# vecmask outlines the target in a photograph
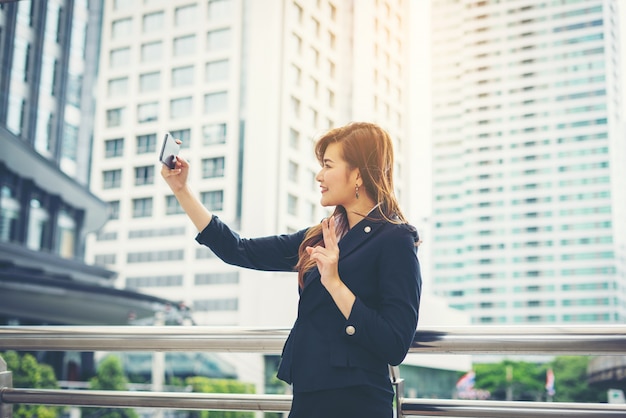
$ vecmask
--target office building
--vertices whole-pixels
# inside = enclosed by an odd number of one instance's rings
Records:
[[[263,1],[217,0],[207,1],[105,1],[93,154],[92,189],[109,204],[113,217],[89,247],[90,257],[97,263],[119,271],[120,284],[188,302],[198,323],[219,325],[292,324],[298,291],[295,276],[244,271],[225,265],[193,240],[196,232],[161,178],[157,154],[166,130],[183,141],[181,153],[192,165],[190,184],[209,209],[246,236],[291,232],[319,222],[326,212],[319,206],[319,192],[314,177],[320,167],[312,152],[315,137],[330,127],[361,119],[377,121],[391,132],[398,148],[396,174],[401,199],[409,176],[404,176],[407,109],[407,98],[403,89],[408,78],[405,11],[406,2]]]
[[[446,298],[450,305],[468,312],[474,324],[599,324],[622,323],[626,320],[625,195],[625,138],[620,123],[621,100],[617,0],[519,0],[513,1],[461,0],[432,2],[433,198],[432,268],[434,292]]]
[[[404,88],[408,79],[407,14],[408,2],[303,0],[279,0],[133,1],[106,1],[104,6],[91,183],[94,193],[108,203],[113,217],[88,246],[88,256],[94,262],[119,272],[119,285],[186,302],[199,325],[290,326],[296,316],[297,282],[296,274],[248,271],[226,265],[193,240],[197,232],[160,176],[157,155],[166,130],[183,141],[181,153],[192,165],[189,183],[208,208],[244,236],[258,236],[295,231],[319,222],[327,213],[319,204],[319,189],[314,178],[320,167],[313,154],[314,139],[327,129],[354,120],[375,121],[390,131],[396,143],[398,160],[395,170],[400,200],[406,195],[408,95]],[[262,364],[239,360],[240,376],[246,381],[247,374],[262,375]]]

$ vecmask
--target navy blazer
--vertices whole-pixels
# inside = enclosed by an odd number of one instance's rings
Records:
[[[378,217],[368,217],[356,224],[339,242],[339,256],[338,269],[340,278],[357,297],[348,319],[344,317],[321,282],[319,271],[315,267],[305,274],[298,305],[298,316],[283,349],[278,377],[288,383],[293,383],[293,390],[300,392],[367,384],[390,389],[388,365],[397,365],[403,361],[413,340],[417,325],[422,282],[417,254],[418,234],[414,227],[407,224],[394,224]],[[207,246],[226,263],[253,269],[269,271],[293,271],[298,259],[298,249],[306,233],[306,229],[290,234],[250,239],[242,238],[214,215],[209,225],[195,238],[200,243]]]

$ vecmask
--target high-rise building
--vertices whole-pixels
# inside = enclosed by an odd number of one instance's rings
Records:
[[[620,126],[619,47],[617,2],[612,0],[458,0],[432,2],[433,204],[432,270],[434,291],[447,299],[450,305],[468,312],[474,324],[583,323],[592,324],[623,323],[626,318],[625,199],[625,138]]]
[[[91,183],[94,192],[109,204],[112,217],[87,249],[90,260],[119,272],[119,284],[155,295],[185,301],[191,308],[196,322],[203,325],[290,326],[295,318],[298,293],[296,274],[248,271],[226,265],[194,241],[196,231],[161,178],[157,155],[166,130],[183,141],[181,153],[192,165],[189,183],[207,207],[245,237],[291,232],[317,223],[328,213],[319,204],[319,189],[314,178],[320,167],[313,154],[314,138],[329,128],[355,120],[375,121],[388,130],[395,141],[397,160],[395,171],[398,196],[407,202],[408,91],[407,1],[263,0],[179,0],[105,1],[104,6]],[[250,367],[238,359],[242,380],[262,369],[256,363]]]
[[[166,130],[183,141],[181,153],[192,165],[189,183],[207,207],[241,233],[250,236],[291,232],[319,222],[326,212],[319,206],[319,191],[314,178],[320,167],[313,154],[313,139],[328,128],[360,119],[377,122],[390,131],[397,147],[396,175],[400,199],[406,190],[407,103],[408,60],[406,2],[359,2],[270,0],[261,2],[237,0],[183,1],[106,1],[104,11],[91,186],[96,194],[108,202],[113,217],[87,250],[94,261],[118,271],[120,284],[188,302],[198,323],[223,325],[292,324],[298,292],[295,275],[251,272],[227,266],[193,240],[196,232],[160,176],[157,155]]]

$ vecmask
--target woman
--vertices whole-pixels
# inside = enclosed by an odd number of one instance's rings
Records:
[[[293,401],[289,418],[331,417],[387,418],[393,415],[393,391],[387,365],[397,365],[405,358],[416,330],[421,289],[421,277],[416,253],[419,240],[416,230],[405,221],[394,196],[392,143],[388,134],[375,124],[353,123],[329,131],[317,141],[315,151],[322,167],[316,178],[320,185],[322,206],[335,206],[333,215],[317,225],[292,234],[251,239],[244,239],[206,210],[187,185],[189,164],[179,156],[175,169],[162,168],[161,173],[199,232],[196,241],[213,249],[214,253],[227,263],[247,268],[270,271],[297,271],[300,296],[297,319],[284,346],[277,377],[293,385]]]

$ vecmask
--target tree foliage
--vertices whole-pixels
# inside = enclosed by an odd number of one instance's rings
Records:
[[[8,351],[0,354],[7,364],[7,369],[12,372],[13,387],[20,388],[54,389],[58,388],[57,380],[52,367],[46,364],[40,364],[33,355],[28,353],[20,354],[14,351]],[[56,418],[61,408],[43,405],[33,405],[15,404],[13,407],[13,417],[18,418],[29,418],[33,417],[46,418]]]
[[[127,386],[128,382],[123,369],[121,361],[116,355],[107,355],[98,365],[96,375],[90,381],[90,389],[95,390],[105,390],[118,391],[127,390]],[[82,416],[85,418],[93,417],[104,418],[136,418],[139,416],[131,409],[107,408],[82,408]]]
[[[255,388],[253,384],[249,384],[230,379],[214,379],[197,376],[186,379],[186,383],[193,388],[193,392],[210,393],[255,393]],[[194,411],[189,414],[189,418],[250,418],[254,417],[254,412],[228,411]]]
[[[606,402],[606,391],[590,386],[587,382],[587,365],[589,360],[589,356],[558,356],[548,363],[535,363],[520,361],[504,360],[499,363],[474,364],[476,376],[475,388],[489,391],[491,400],[506,400],[510,395],[510,400],[519,401],[547,401],[547,397],[545,385],[547,370],[552,368],[555,378],[555,394],[551,400],[557,402],[566,402],[595,403]]]

